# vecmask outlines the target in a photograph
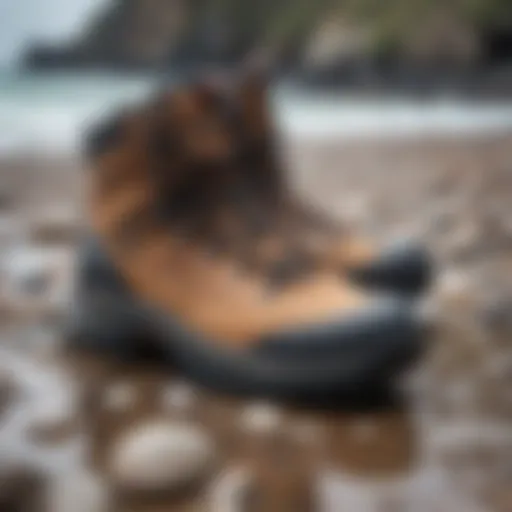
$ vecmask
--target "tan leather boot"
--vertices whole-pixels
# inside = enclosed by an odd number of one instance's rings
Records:
[[[177,89],[132,112],[124,114],[99,130],[92,139],[89,202],[93,241],[84,252],[81,279],[82,292],[75,317],[75,332],[80,344],[127,354],[134,348],[133,338],[156,344],[191,377],[222,389],[292,398],[320,398],[330,395],[360,398],[388,386],[398,371],[420,352],[422,325],[411,303],[387,298],[377,299],[316,264],[305,251],[302,255],[281,230],[269,230],[269,236],[253,235],[254,221],[238,186],[237,174],[229,164],[235,151],[231,116],[219,116],[224,107],[221,98],[199,83]]]

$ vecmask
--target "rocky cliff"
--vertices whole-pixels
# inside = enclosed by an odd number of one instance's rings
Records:
[[[389,73],[401,69],[441,69],[448,73],[472,70],[494,61],[512,62],[512,4],[510,0],[388,0],[384,3],[368,0],[113,0],[93,19],[87,21],[81,34],[67,46],[58,48],[35,44],[26,55],[25,64],[31,68],[60,68],[64,67],[115,68],[143,70],[211,64],[228,65],[238,62],[251,51],[262,47],[274,49],[284,61],[305,75],[340,80],[347,75],[368,77],[385,70]]]

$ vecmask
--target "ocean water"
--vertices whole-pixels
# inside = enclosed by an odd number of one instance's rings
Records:
[[[371,100],[338,94],[307,93],[285,85],[277,88],[273,97],[278,120],[284,131],[294,136],[305,136],[313,138],[338,137],[396,137],[461,134],[479,134],[494,130],[499,131],[512,130],[512,102],[489,103],[459,100],[447,97],[424,101],[402,98]],[[30,150],[73,152],[80,147],[83,131],[91,124],[117,107],[135,102],[158,86],[159,79],[154,77],[84,74],[19,74],[0,72],[0,153]]]
[[[30,75],[3,73],[0,78],[0,152],[25,150],[72,151],[79,147],[84,129],[116,107],[136,100],[147,93],[152,88],[152,80],[148,78],[124,78],[120,77],[84,74],[68,74]]]

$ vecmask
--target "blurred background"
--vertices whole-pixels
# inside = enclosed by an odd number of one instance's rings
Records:
[[[512,0],[0,0],[0,512],[217,511],[512,512]],[[272,90],[273,108],[284,139],[291,186],[339,220],[382,241],[401,234],[420,236],[434,252],[439,272],[427,301],[440,322],[426,359],[407,377],[405,403],[391,410],[362,413],[298,410],[267,402],[250,402],[214,395],[159,367],[128,365],[62,354],[62,330],[72,297],[76,248],[86,221],[84,210],[87,168],[81,153],[83,130],[117,106],[135,101],[156,87],[198,69],[234,69],[254,50],[280,56]]]

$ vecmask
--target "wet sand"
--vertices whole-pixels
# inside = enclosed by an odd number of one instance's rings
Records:
[[[426,300],[439,320],[427,355],[404,383],[404,401],[398,406],[372,412],[299,409],[267,402],[252,402],[213,394],[186,381],[171,369],[152,364],[123,364],[62,351],[64,318],[72,296],[75,250],[83,230],[86,171],[77,160],[29,155],[7,157],[0,161],[0,469],[0,509],[42,511],[50,499],[50,511],[61,512],[70,502],[76,510],[130,512],[196,511],[335,512],[344,510],[424,512],[508,511],[512,509],[512,202],[512,134],[482,138],[340,143],[336,140],[314,145],[300,140],[289,145],[288,156],[293,165],[295,184],[310,200],[357,229],[384,241],[393,235],[414,234],[423,237],[433,249],[440,272]],[[111,471],[114,448],[125,433],[144,423],[182,424],[199,427],[218,452],[212,467],[193,483],[172,492],[141,493],[119,486]],[[130,468],[139,475],[145,468]]]

